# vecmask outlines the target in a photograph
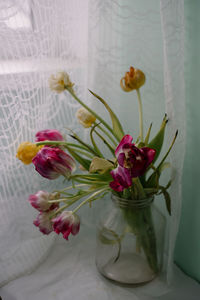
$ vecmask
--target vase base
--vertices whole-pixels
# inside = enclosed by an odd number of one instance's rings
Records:
[[[137,285],[146,283],[152,281],[157,275],[152,271],[148,265],[146,260],[140,256],[130,253],[131,254],[127,253],[128,254],[121,254],[119,258],[115,263],[112,258],[106,265],[100,268],[97,266],[98,269],[102,275],[109,279],[122,284],[128,284]]]

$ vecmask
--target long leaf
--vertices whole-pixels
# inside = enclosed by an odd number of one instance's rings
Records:
[[[112,121],[113,131],[118,138],[119,142],[123,137],[125,135],[121,124],[115,113],[114,113],[110,107],[103,98],[102,98],[95,93],[90,90],[89,90],[91,94],[97,98],[105,107],[109,113]]]
[[[70,146],[66,145],[65,146],[68,151],[73,157],[73,158],[81,164],[85,169],[89,171],[89,166],[90,168],[91,161],[84,158],[83,158],[74,151],[76,150],[72,150]]]
[[[99,155],[97,156],[102,157],[103,157],[102,153],[101,152],[97,146],[93,137],[93,133],[95,129],[99,124],[96,124],[91,128],[90,133],[90,138],[92,143],[95,150]]]
[[[147,147],[151,148],[157,151],[156,152],[153,162],[154,164],[155,162],[159,156],[160,153],[163,145],[164,140],[165,128],[168,121],[167,119],[167,115],[165,113],[165,116],[163,120],[159,131],[156,135],[147,145]]]

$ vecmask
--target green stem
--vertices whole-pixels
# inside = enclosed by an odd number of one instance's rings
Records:
[[[93,115],[109,130],[116,138],[118,141],[119,139],[113,131],[111,127],[97,114],[85,104],[78,98],[72,90],[67,88],[68,87],[65,87],[76,101],[81,105]]]
[[[116,142],[108,132],[103,128],[99,125],[98,126],[98,127],[103,133],[107,135],[107,137],[111,140],[115,147],[116,145],[117,147],[117,143]]]
[[[103,192],[109,189],[108,188],[107,186],[106,188],[105,188],[98,190],[95,192],[88,198],[83,201],[73,210],[73,214],[79,210],[82,206],[88,202],[94,200],[92,199],[97,197],[95,196],[97,196]]]
[[[139,114],[140,130],[140,137],[142,143],[143,141],[143,117],[142,104],[141,97],[139,89],[136,90],[137,94],[139,107]]]
[[[72,150],[82,154],[82,155],[87,156],[87,157],[92,159],[94,156],[82,150],[75,148],[71,147]]]
[[[142,185],[139,178],[137,177],[135,178],[133,178],[133,183],[135,184],[138,194],[138,198],[140,199],[144,199],[146,198],[146,194]]]

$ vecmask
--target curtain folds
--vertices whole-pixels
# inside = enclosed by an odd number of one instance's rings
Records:
[[[178,128],[179,137],[171,157],[172,175],[174,179],[171,191],[174,214],[172,216],[170,224],[170,238],[167,263],[168,279],[170,278],[174,247],[179,221],[181,205],[181,179],[185,145],[184,104],[184,74],[183,70],[184,48],[184,0],[158,1],[102,0],[61,0],[58,5],[51,0],[9,1],[13,6],[12,15],[6,5],[0,3],[1,11],[5,13],[0,14],[0,42],[5,45],[0,50],[0,163],[1,167],[0,188],[0,240],[4,241],[0,251],[0,283],[2,284],[33,269],[44,259],[55,239],[54,235],[45,237],[31,224],[35,217],[34,211],[26,201],[28,195],[40,189],[52,190],[62,184],[62,180],[50,181],[40,177],[30,166],[24,166],[14,157],[19,143],[28,140],[33,142],[35,133],[40,129],[55,128],[62,131],[66,127],[70,127],[81,135],[87,137],[74,118],[78,105],[67,95],[56,95],[48,90],[48,78],[52,73],[62,69],[68,72],[75,85],[76,91],[81,98],[108,118],[104,111],[88,93],[88,88],[100,95],[112,106],[124,125],[125,131],[136,139],[139,131],[137,101],[135,93],[125,93],[121,90],[119,82],[131,65],[144,71],[147,79],[145,85],[141,90],[144,110],[145,128],[153,121],[152,133],[156,133],[166,110],[169,117],[169,142]],[[92,212],[83,208],[82,219],[87,218],[87,224],[91,227],[103,204],[98,203]]]

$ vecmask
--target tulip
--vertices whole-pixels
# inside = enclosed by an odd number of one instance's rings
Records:
[[[145,75],[141,70],[137,69],[136,69],[131,66],[129,72],[126,72],[125,76],[121,79],[120,84],[122,89],[127,92],[131,92],[130,91],[139,89],[143,84],[144,86],[145,80]]]
[[[51,200],[56,199],[58,194],[51,194],[47,192],[43,191],[38,191],[37,193],[30,195],[28,199],[31,205],[35,208],[41,212],[43,211],[43,212],[52,210],[58,207],[59,205],[56,203],[50,203],[47,201]]]
[[[75,162],[73,158],[69,155],[59,148],[53,148],[46,146],[41,149],[34,158],[32,162],[35,166],[36,171],[42,176],[49,179],[55,179],[61,175],[62,175],[68,178],[71,174],[76,168]]]
[[[20,144],[17,151],[16,157],[23,162],[23,163],[28,165],[28,164],[32,163],[32,159],[35,157],[38,152],[43,146],[37,146],[34,144],[30,142],[24,142]]]
[[[93,115],[87,110],[83,107],[81,107],[81,109],[80,107],[76,113],[76,116],[79,121],[82,126],[83,124],[83,127],[87,128],[91,127],[94,122],[96,121],[96,117]]]
[[[62,135],[59,131],[55,130],[51,130],[47,129],[48,130],[43,130],[36,133],[36,142],[45,141],[45,140],[54,141],[63,141],[64,139]]]
[[[63,92],[66,89],[71,89],[71,91],[74,84],[70,81],[69,75],[65,72],[58,72],[55,77],[53,74],[49,79],[49,85],[51,90],[56,92],[59,93]]]
[[[112,189],[118,192],[121,192],[126,188],[130,187],[132,184],[132,180],[131,175],[129,170],[118,165],[118,167],[110,172],[111,176],[113,177],[114,181],[110,182],[110,184],[109,184]]]
[[[143,175],[148,167],[152,162],[155,156],[156,152],[155,150],[147,147],[139,148],[138,148],[133,144],[131,143],[133,139],[130,135],[125,135],[116,149],[115,152],[119,165],[122,167],[129,169],[131,174],[131,177],[137,177]]]
[[[54,230],[57,234],[62,233],[64,239],[68,240],[68,236],[71,234],[75,235],[79,232],[80,226],[80,220],[78,216],[78,215],[72,213],[72,211],[63,211],[61,214],[52,220],[53,224],[53,228]]]
[[[34,220],[33,224],[37,227],[39,227],[39,229],[43,234],[47,234],[47,235],[53,231],[53,228],[52,223],[50,218],[52,213],[53,212],[40,212],[36,219],[37,220]]]

